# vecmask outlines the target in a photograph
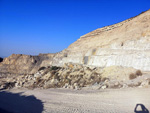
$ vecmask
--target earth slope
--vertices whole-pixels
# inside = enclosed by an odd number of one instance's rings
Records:
[[[72,44],[66,49],[61,52],[54,54],[42,54],[38,56],[24,55],[16,55],[14,54],[9,57],[4,59],[3,62],[0,62],[0,73],[10,73],[29,74],[33,74],[38,71],[39,68],[44,66],[45,67],[53,65],[58,66],[64,66],[65,63],[74,63],[81,64],[89,66],[102,67],[106,67],[115,65],[118,66],[132,67],[134,68],[143,70],[148,71],[150,70],[150,10],[144,12],[137,16],[116,24],[97,29],[91,32],[80,37],[77,41]]]
[[[63,63],[65,63],[69,62],[82,64],[96,66],[101,67],[105,67],[115,65],[130,67],[133,67],[139,69],[146,70],[150,70],[150,10],[149,10],[145,12],[144,12],[137,16],[116,24],[97,29],[89,33],[82,36],[75,42],[68,47],[65,51],[67,51],[67,57],[63,58]]]

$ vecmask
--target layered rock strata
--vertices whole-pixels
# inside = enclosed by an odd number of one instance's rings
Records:
[[[150,70],[150,10],[147,11],[135,17],[131,18],[119,23],[113,25],[100,28],[80,37],[77,41],[72,44],[66,49],[61,52],[54,54],[42,54],[37,56],[25,55],[16,55],[14,54],[9,57],[4,59],[0,64],[0,72],[3,73],[29,74],[33,74],[38,71],[39,68],[44,66],[45,67],[52,66],[50,65],[57,66],[64,66],[65,63],[70,63],[68,62],[80,64],[87,66],[104,67],[106,67],[115,65],[118,66],[132,67],[134,68],[143,70],[148,71]]]
[[[67,53],[67,57],[66,57],[62,59],[63,63],[65,63],[69,62],[82,64],[90,66],[103,67],[105,67],[115,65],[120,66],[133,67],[137,69],[140,69],[148,71],[150,70],[150,10],[147,11],[137,16],[130,19],[124,21],[120,23],[109,26],[104,27],[93,31],[85,35],[80,37],[77,41],[72,44],[66,49]]]

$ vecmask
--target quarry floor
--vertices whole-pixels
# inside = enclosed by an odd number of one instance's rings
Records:
[[[95,90],[80,90],[60,89],[36,89],[32,90],[22,89],[16,89],[6,90],[0,91],[0,106],[1,110],[6,110],[7,112],[5,113],[10,113],[11,110],[14,113],[18,113],[22,112],[23,113],[27,113],[25,112],[31,113],[36,111],[36,113],[134,113],[134,110],[137,104],[141,104],[144,105],[150,112],[150,88],[128,88],[124,89],[115,89]],[[25,95],[24,96],[24,97],[20,99],[21,98],[10,96],[18,94],[21,96]],[[136,110],[140,110],[140,106],[136,108],[139,108]],[[40,100],[41,104],[36,99]],[[150,113],[148,112],[141,112],[144,113]],[[4,93],[3,95],[1,94]],[[140,112],[135,112],[138,113]]]

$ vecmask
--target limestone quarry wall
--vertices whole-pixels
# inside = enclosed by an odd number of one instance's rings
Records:
[[[67,57],[61,59],[63,63],[73,62],[71,63],[76,63],[93,66],[104,67],[115,65],[120,66],[132,67],[138,69],[144,70],[146,71],[150,71],[150,10],[147,11],[135,17],[126,20],[117,24],[112,25],[97,29],[80,37],[77,41],[70,45],[67,49]]]
[[[79,57],[75,57],[65,58],[63,59],[64,63],[68,63],[69,62],[81,64],[92,66],[101,67],[114,66],[112,65],[121,66],[132,67],[134,68],[143,70],[148,71],[150,70],[150,54],[148,54],[146,53],[148,52],[150,53],[150,51],[145,51],[145,52],[140,51],[136,51],[134,54],[134,52],[130,54],[115,54],[99,55],[83,56]]]
[[[121,44],[119,43],[113,43],[110,48],[97,48],[91,49],[84,51],[73,52],[73,51],[69,53],[68,57],[66,57],[62,59],[63,63],[67,63],[69,62],[82,64],[92,66],[101,67],[114,66],[112,65],[121,66],[132,67],[134,68],[143,70],[148,71],[150,70],[150,37],[148,36],[144,37],[142,37],[138,40],[127,41]]]
[[[38,56],[24,55],[12,55],[9,57],[4,59],[3,62],[0,62],[0,72],[19,73],[32,74],[36,72],[39,68],[44,66],[45,67],[52,65],[58,66],[62,66],[66,63],[72,62],[73,63],[81,64],[91,66],[102,67],[113,66],[111,65],[122,66],[131,67],[147,71],[150,71],[150,10],[147,11],[133,18],[131,18],[116,24],[97,29],[80,37],[77,41],[72,44],[66,49],[61,52],[54,54],[42,54]]]

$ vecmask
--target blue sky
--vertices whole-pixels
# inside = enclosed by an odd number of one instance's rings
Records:
[[[14,53],[17,54],[24,54],[37,55],[40,53],[53,53],[58,52],[68,47],[72,43],[77,40],[81,36],[91,31],[101,27],[117,23],[129,18],[135,16],[144,11],[150,9],[150,0],[0,0],[0,56],[5,57],[10,55]]]

